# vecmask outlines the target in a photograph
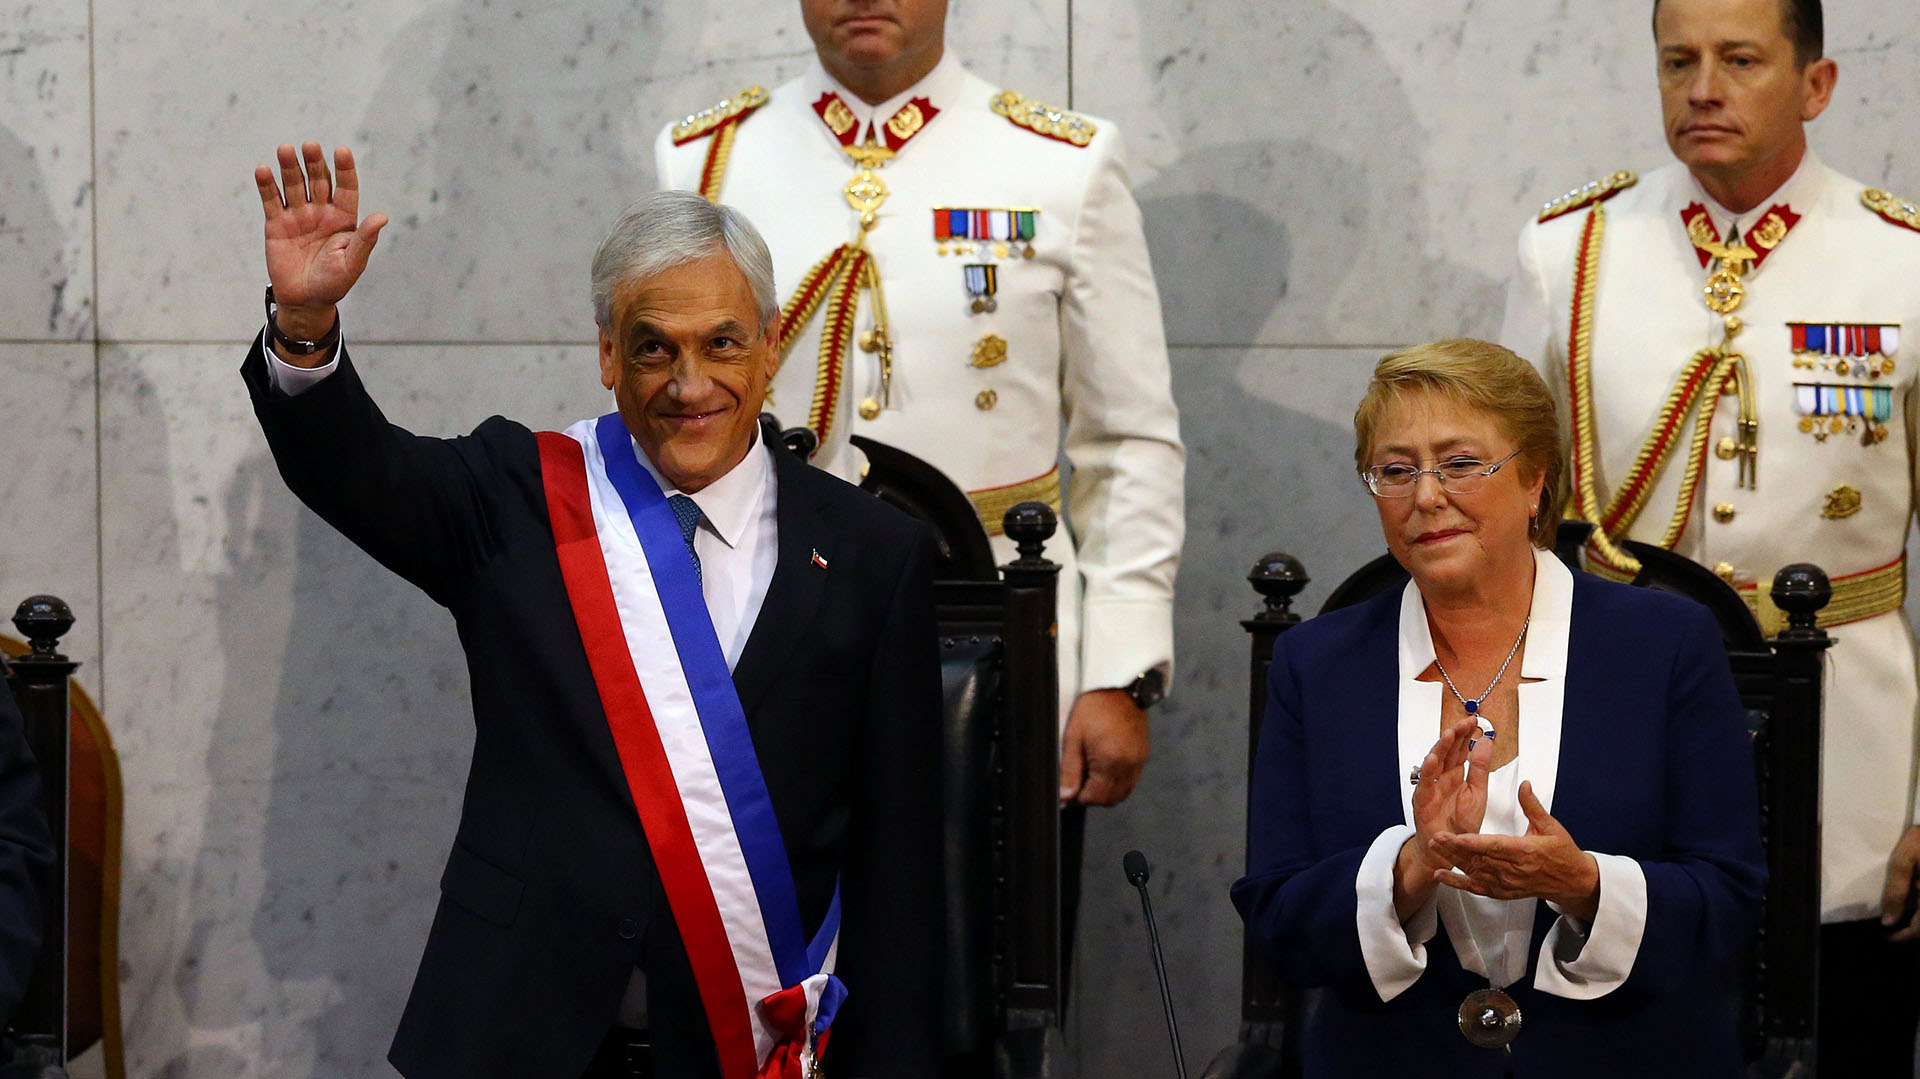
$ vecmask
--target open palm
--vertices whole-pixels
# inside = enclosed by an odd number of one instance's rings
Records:
[[[254,173],[265,217],[265,251],[268,273],[279,308],[293,320],[305,316],[331,321],[332,309],[348,292],[364,270],[379,233],[388,220],[385,214],[372,214],[364,221],[358,220],[358,179],[350,149],[337,147],[331,174],[318,142],[306,142],[297,153],[291,144],[277,149],[278,175],[272,167],[259,166]]]
[[[1416,838],[1425,854],[1426,843],[1438,834],[1477,834],[1484,820],[1487,801],[1487,785],[1493,746],[1491,741],[1479,736],[1478,725],[1472,720],[1464,720],[1443,733],[1421,764],[1422,781],[1415,789],[1412,800]]]

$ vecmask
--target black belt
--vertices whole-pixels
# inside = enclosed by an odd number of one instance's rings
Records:
[[[653,1075],[651,1044],[648,1030],[616,1026],[610,1029],[581,1079],[652,1079]]]

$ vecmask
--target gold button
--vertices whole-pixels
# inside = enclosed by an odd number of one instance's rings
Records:
[[[1738,449],[1736,441],[1732,436],[1724,437],[1717,443],[1715,451],[1717,457],[1723,460],[1729,460],[1735,457]]]
[[[983,411],[992,410],[997,404],[998,397],[996,391],[989,389],[982,391],[976,395],[975,402],[977,408]]]
[[[861,400],[858,407],[858,412],[861,418],[871,420],[877,418],[881,410],[879,402],[872,397]]]
[[[1724,524],[1732,522],[1736,515],[1736,508],[1730,503],[1721,503],[1714,506],[1713,513],[1717,522]]]
[[[1729,583],[1733,582],[1735,574],[1735,568],[1731,563],[1722,561],[1716,564],[1713,571],[1720,579]]]

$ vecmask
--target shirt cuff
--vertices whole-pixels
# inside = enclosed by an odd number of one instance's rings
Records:
[[[1582,1000],[1598,998],[1620,987],[1631,973],[1644,934],[1647,914],[1647,888],[1643,869],[1635,858],[1594,853],[1600,875],[1600,896],[1595,918],[1590,927],[1563,912],[1554,904],[1547,904],[1560,915],[1542,943],[1533,984],[1537,990],[1567,999]]]
[[[339,343],[331,347],[328,361],[323,365],[311,368],[295,366],[280,359],[272,348],[267,330],[264,326],[260,336],[260,345],[265,356],[270,385],[284,395],[289,397],[298,396],[329,376],[337,369],[339,357]]]
[[[1363,959],[1369,976],[1382,1002],[1390,1001],[1413,985],[1427,968],[1426,944],[1438,930],[1437,896],[1431,897],[1403,923],[1396,913],[1393,896],[1395,869],[1400,849],[1415,833],[1413,826],[1401,825],[1385,829],[1366,851],[1356,875],[1356,926]]]
[[[1081,691],[1126,687],[1147,670],[1160,669],[1170,688],[1173,674],[1171,602],[1127,600],[1096,600],[1083,602],[1081,618]]]

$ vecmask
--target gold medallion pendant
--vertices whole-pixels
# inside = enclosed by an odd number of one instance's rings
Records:
[[[1519,1007],[1511,997],[1500,990],[1490,988],[1470,993],[1463,1001],[1458,1012],[1458,1023],[1461,1033],[1473,1044],[1482,1048],[1502,1048],[1511,1044],[1521,1031],[1523,1023]]]
[[[863,233],[873,227],[877,220],[876,211],[886,201],[890,192],[876,170],[894,155],[893,151],[874,145],[842,147],[845,151],[861,168],[843,189],[847,202],[860,216],[860,222]]]
[[[1730,260],[1709,278],[1702,290],[1708,307],[1721,315],[1729,315],[1741,305],[1746,295],[1746,291],[1737,272],[1739,265]]]

